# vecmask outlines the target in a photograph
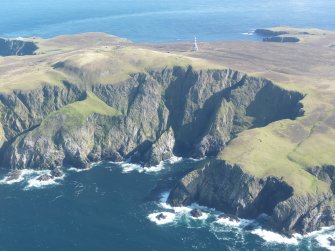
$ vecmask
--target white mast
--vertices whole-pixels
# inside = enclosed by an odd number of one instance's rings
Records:
[[[198,50],[197,39],[195,35],[194,38],[194,44],[193,51],[197,52]]]

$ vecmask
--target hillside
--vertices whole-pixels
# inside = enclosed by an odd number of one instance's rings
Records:
[[[264,212],[271,216],[270,227],[286,234],[294,232],[306,233],[335,223],[334,217],[335,135],[335,72],[331,70],[335,64],[335,32],[315,30],[302,30],[279,27],[269,31],[275,32],[284,31],[279,36],[297,37],[298,43],[247,42],[199,43],[199,52],[191,52],[192,44],[186,43],[164,44],[134,44],[126,40],[100,33],[91,33],[47,39],[34,38],[25,40],[34,50],[20,54],[9,42],[5,52],[12,51],[12,55],[0,58],[1,157],[3,167],[11,169],[33,168],[38,169],[55,169],[68,166],[88,168],[90,163],[101,160],[119,161],[129,159],[147,166],[155,165],[173,155],[188,157],[216,156],[215,160],[185,176],[176,186],[169,198],[170,203],[175,205],[188,204],[195,201],[247,218],[253,218]]]

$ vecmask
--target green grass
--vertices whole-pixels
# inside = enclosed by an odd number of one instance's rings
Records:
[[[18,57],[4,58],[0,59],[0,64],[8,65],[15,64],[2,73],[0,68],[0,92],[7,93],[13,90],[33,90],[46,84],[53,85],[61,85],[64,80],[85,88],[94,84],[116,84],[128,79],[131,74],[140,73],[144,73],[151,70],[169,68],[176,66],[186,67],[191,66],[196,69],[222,69],[225,67],[214,64],[202,59],[190,58],[186,56],[160,52],[150,50],[129,45],[124,47],[111,46],[106,49],[103,47],[83,49],[79,49],[72,52],[65,52],[61,50],[57,53],[54,52],[40,55],[24,57],[25,63],[21,63],[22,58]],[[64,65],[55,69],[53,66],[59,62]]]
[[[319,144],[320,149],[316,149],[315,145],[310,145],[311,152],[309,153],[302,149],[303,153],[298,158],[292,155],[300,146],[298,142],[287,136],[290,135],[288,131],[290,127],[295,121],[283,120],[271,124],[265,127],[244,131],[226,147],[220,155],[219,158],[227,161],[232,164],[239,164],[245,171],[254,176],[260,178],[264,178],[270,176],[274,176],[284,180],[295,189],[295,194],[316,194],[320,192],[325,192],[329,189],[329,185],[319,180],[305,170],[314,162],[322,163],[319,154],[324,150]],[[330,155],[328,151],[325,154],[328,158]]]
[[[308,193],[315,193],[327,191],[328,185],[317,179],[305,170],[311,166],[335,165],[335,125],[326,120],[335,120],[333,112],[334,108],[335,86],[331,68],[332,60],[326,56],[332,53],[318,53],[323,47],[311,48],[312,52],[316,50],[318,54],[311,54],[310,48],[296,47],[294,51],[295,56],[288,59],[284,56],[288,55],[286,50],[282,51],[285,45],[258,44],[262,48],[257,51],[256,43],[249,43],[255,49],[252,53],[242,46],[238,48],[238,54],[227,50],[223,52],[218,51],[218,65],[202,59],[188,57],[185,53],[174,54],[155,51],[138,47],[130,44],[119,46],[105,46],[95,44],[89,39],[82,38],[79,43],[75,45],[73,37],[64,37],[47,45],[51,41],[45,40],[39,41],[43,54],[35,56],[0,58],[0,66],[4,66],[4,70],[0,71],[0,92],[8,92],[16,89],[29,90],[37,88],[47,84],[62,85],[62,81],[66,80],[83,88],[93,84],[115,84],[124,81],[133,73],[146,72],[150,70],[176,66],[192,66],[195,70],[206,69],[226,69],[222,64],[228,63],[232,57],[233,63],[230,67],[241,69],[249,74],[269,78],[274,77],[274,83],[286,89],[296,90],[307,95],[302,101],[306,112],[304,116],[294,121],[284,120],[275,122],[265,127],[244,131],[226,147],[219,157],[233,164],[238,164],[251,174],[258,177],[274,176],[282,178],[295,188],[295,193],[301,194]],[[87,99],[66,106],[45,118],[40,127],[32,132],[40,135],[53,134],[61,127],[73,131],[85,125],[89,116],[95,113],[107,116],[116,116],[120,113],[106,104],[92,93],[88,93]],[[320,38],[319,30],[306,30],[315,34],[305,41],[313,41]],[[275,55],[257,60],[266,51],[277,51]],[[63,62],[64,66],[57,69],[51,67],[58,62]],[[291,33],[300,32],[301,30],[288,29]],[[271,61],[278,57],[281,64]],[[244,62],[249,67],[240,66],[239,62]],[[299,45],[288,45],[289,48]],[[247,59],[242,60],[240,54]],[[278,27],[280,30],[289,28]],[[223,107],[222,112],[228,107]],[[32,62],[34,66],[28,66]],[[300,65],[307,67],[296,67]],[[324,47],[328,46],[329,41]]]
[[[59,110],[52,113],[47,116],[43,121],[41,125],[38,129],[33,131],[36,135],[40,134],[47,134],[53,137],[57,130],[61,127],[69,132],[73,132],[78,129],[85,125],[89,116],[94,114],[98,114],[111,117],[122,115],[114,107],[109,106],[100,99],[94,94],[92,92],[88,92],[85,100],[75,102],[71,104],[65,106]]]
[[[59,71],[76,80],[79,85],[85,84],[84,85],[97,83],[102,84],[112,84],[119,83],[129,78],[130,74],[140,73],[144,73],[151,70],[169,68],[176,66],[186,67],[191,66],[197,69],[207,69],[212,68],[223,69],[224,67],[212,64],[205,60],[192,58],[184,56],[173,54],[158,52],[146,49],[128,46],[123,48],[113,47],[107,50],[98,49],[94,50],[87,50],[60,60],[65,66],[58,68]]]

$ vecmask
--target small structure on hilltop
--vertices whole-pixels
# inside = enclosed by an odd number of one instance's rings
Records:
[[[194,42],[193,51],[196,52],[199,50],[197,43],[197,39],[195,35],[194,37]]]

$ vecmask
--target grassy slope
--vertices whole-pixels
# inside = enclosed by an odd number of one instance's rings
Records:
[[[143,72],[154,69],[162,69],[167,67],[192,65],[195,69],[220,68],[225,68],[217,64],[213,64],[206,60],[192,58],[175,54],[158,52],[137,47],[133,45],[116,45],[81,48],[73,49],[74,45],[57,50],[55,45],[51,46],[52,50],[44,43],[40,49],[44,53],[34,56],[17,57],[16,56],[0,58],[0,92],[4,93],[13,90],[29,90],[37,88],[47,83],[53,85],[60,85],[64,79],[75,84],[85,87],[92,84],[114,84],[119,83],[127,79],[131,74]]]
[[[335,164],[335,119],[334,106],[335,88],[332,84],[332,75],[319,79],[330,72],[326,69],[330,64],[325,60],[312,60],[301,63],[299,56],[304,60],[310,51],[299,53],[299,49],[290,45],[282,48],[278,45],[266,44],[270,49],[266,50],[265,57],[261,58],[265,49],[256,44],[251,44],[251,49],[242,45],[237,48],[225,49],[229,44],[223,46],[222,52],[211,47],[206,52],[204,58],[212,56],[216,64],[210,64],[207,60],[193,58],[179,53],[165,53],[139,48],[133,45],[121,46],[116,45],[82,48],[76,49],[76,46],[70,43],[67,49],[58,50],[59,44],[53,42],[52,50],[43,55],[32,57],[26,57],[27,61],[36,60],[42,61],[28,68],[26,63],[18,66],[17,74],[0,75],[0,82],[1,92],[13,89],[32,89],[44,83],[57,84],[64,78],[81,85],[89,83],[116,83],[125,79],[132,73],[143,72],[149,69],[178,65],[185,66],[190,64],[197,68],[223,68],[216,59],[223,53],[225,65],[247,72],[272,79],[282,87],[297,90],[307,95],[303,102],[306,113],[303,117],[294,121],[286,120],[275,122],[263,128],[259,128],[243,132],[226,147],[219,157],[233,163],[239,164],[248,172],[258,177],[276,176],[282,178],[295,188],[295,193],[316,193],[327,190],[328,186],[305,171],[308,167]],[[65,115],[67,127],[74,129],[83,124],[89,114],[96,113],[112,116],[118,113],[114,109],[109,107],[90,93],[88,99],[69,105],[50,115],[41,126],[47,128],[53,124],[58,115]],[[0,59],[0,74],[2,65],[23,63],[21,58],[14,57],[9,60]],[[54,71],[51,66],[58,62],[64,62],[63,66]],[[278,62],[274,61],[279,55],[284,55]],[[287,49],[289,53],[282,53],[283,48]],[[293,58],[284,56],[295,53]],[[314,63],[326,62],[319,66]],[[312,54],[307,56],[314,59]],[[36,72],[37,67],[42,70]],[[313,70],[321,73],[312,73]],[[241,57],[248,60],[240,60]]]
[[[132,74],[154,69],[161,69],[166,67],[181,66],[186,66],[191,65],[195,68],[215,68],[223,66],[212,65],[207,61],[199,59],[193,59],[178,55],[157,52],[129,46],[131,47],[109,47],[106,49],[87,51],[82,52],[78,54],[69,56],[68,58],[62,59],[63,67],[60,67],[58,70],[75,79],[80,83],[84,84],[88,82],[92,83],[109,84],[113,84],[121,82],[127,79]],[[85,75],[80,73],[85,72]]]
[[[98,98],[94,93],[88,92],[85,100],[75,102],[64,107],[59,110],[54,112],[50,114],[44,119],[42,123],[38,129],[33,131],[36,135],[41,134],[49,133],[49,136],[53,136],[56,130],[61,126],[67,130],[68,132],[72,132],[80,128],[85,125],[89,116],[93,114],[99,114],[107,116],[116,116],[121,114],[116,109],[108,105]]]

